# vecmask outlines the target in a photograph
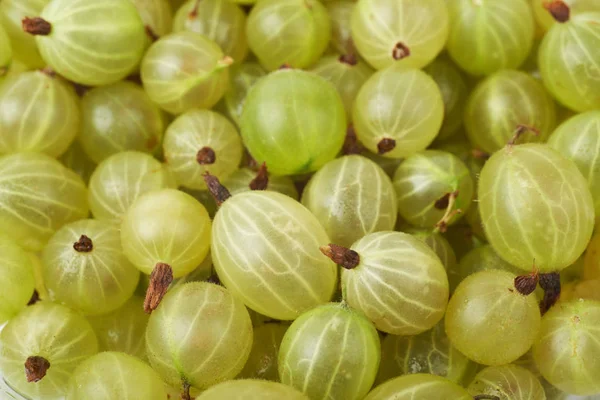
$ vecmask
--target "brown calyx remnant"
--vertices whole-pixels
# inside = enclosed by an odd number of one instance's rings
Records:
[[[292,69],[291,65],[287,63],[284,64],[279,67],[279,70]]]
[[[30,34],[35,35],[41,35],[45,36],[50,34],[52,30],[52,25],[44,19],[37,17],[32,18],[26,17],[22,21],[22,27],[24,31]]]
[[[221,206],[223,202],[224,202],[231,197],[230,193],[220,182],[218,178],[212,175],[207,171],[203,176],[204,179],[210,193],[214,199],[218,206]]]
[[[392,57],[396,60],[400,60],[407,57],[411,55],[410,49],[402,42],[397,42],[392,51]]]
[[[534,270],[529,274],[515,277],[514,282],[515,289],[521,294],[527,296],[534,292],[536,288],[539,281],[539,272],[534,264]]]
[[[211,147],[205,146],[198,151],[196,155],[196,161],[201,165],[207,165],[214,164],[216,160],[216,155],[214,151]]]
[[[91,252],[93,249],[93,243],[91,239],[85,235],[81,235],[78,241],[73,244],[73,248],[78,252]]]
[[[349,53],[347,54],[342,55],[337,59],[342,63],[344,63],[349,65],[354,66],[358,63],[358,59],[357,59],[356,55],[352,54],[353,53]]]
[[[50,367],[49,361],[43,357],[39,356],[31,356],[26,359],[25,364],[24,363],[27,382],[38,382],[46,376],[47,371]]]
[[[501,399],[497,396],[496,395],[480,394],[481,395],[477,395],[473,396],[473,399],[476,400],[499,400]]]
[[[506,145],[510,148],[515,145],[517,140],[524,134],[528,132],[530,132],[536,136],[539,136],[540,134],[539,130],[535,127],[522,124],[518,124],[515,130],[514,135],[509,141]]]
[[[40,300],[39,291],[38,293],[37,289],[34,289],[33,293],[28,303],[27,304],[28,306],[36,304]]]
[[[552,1],[547,1],[543,3],[544,8],[550,12],[550,13],[557,22],[562,23],[568,22],[570,18],[570,9],[568,5],[564,1],[560,0],[556,0]]]
[[[385,154],[393,150],[396,146],[396,142],[394,139],[388,138],[382,138],[377,145],[378,149],[378,154],[381,155]]]
[[[268,172],[265,161],[263,162],[260,167],[255,178],[250,182],[249,187],[252,190],[266,190],[269,182]]]
[[[445,205],[446,212],[442,218],[436,223],[434,231],[443,233],[446,232],[448,227],[455,216],[462,213],[462,210],[458,209],[454,209],[455,202],[459,194],[458,190],[446,194],[436,201],[434,205],[437,209],[444,209],[441,206]]]
[[[540,303],[540,311],[543,316],[558,300],[560,296],[561,291],[560,276],[558,272],[553,272],[551,273],[540,274],[539,278],[539,282],[540,286],[544,291],[544,296]]]
[[[194,19],[198,16],[198,12],[199,4],[201,0],[196,0],[194,6],[188,15],[189,20],[190,19]]]
[[[150,275],[150,279],[144,302],[144,311],[149,314],[157,308],[173,280],[173,272],[171,267],[167,264],[158,262]]]
[[[145,30],[146,34],[150,39],[153,42],[157,41],[160,38],[153,30],[149,25],[145,25]]]
[[[347,129],[347,131],[344,144],[343,143],[342,153],[345,155],[357,154],[361,154],[363,150],[362,146],[358,140],[357,136],[352,124],[350,124]]]
[[[187,382],[183,382],[182,387],[181,400],[191,400],[190,391],[191,386]]]
[[[320,251],[326,256],[340,266],[348,270],[356,268],[360,262],[360,258],[359,254],[355,251],[342,246],[337,245],[333,244],[328,244],[330,245],[320,247]]]

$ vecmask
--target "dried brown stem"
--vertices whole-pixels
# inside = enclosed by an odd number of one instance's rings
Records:
[[[564,1],[560,0],[556,0],[552,1],[545,1],[543,4],[544,8],[550,12],[550,13],[557,22],[562,23],[569,21],[570,17],[570,9],[568,5]]]
[[[26,359],[25,364],[24,363],[27,382],[32,383],[38,382],[46,376],[47,371],[50,367],[49,361],[43,357],[39,356],[31,356]]]
[[[225,201],[231,197],[230,193],[220,182],[218,178],[212,175],[207,171],[203,176],[204,180],[207,185],[208,189],[215,201],[218,206],[221,206]]]
[[[509,147],[511,147],[515,145],[517,140],[524,134],[528,132],[530,132],[534,135],[539,137],[540,133],[538,129],[532,126],[525,125],[521,124],[518,124],[514,132],[514,136],[510,139],[508,143],[507,143]]]
[[[33,293],[28,303],[27,304],[28,306],[36,304],[39,300],[40,302],[39,292],[36,290],[38,289],[34,289]]]
[[[196,157],[196,161],[201,165],[207,165],[214,164],[216,160],[216,155],[214,151],[211,147],[207,146],[203,147],[197,152]]]
[[[198,14],[198,10],[199,6],[201,0],[196,0],[194,6],[188,15],[189,20],[190,19],[194,19],[196,18]]]
[[[73,248],[78,252],[91,252],[93,249],[93,243],[91,239],[85,235],[81,235],[78,241],[73,244]]]
[[[379,142],[377,146],[378,148],[378,154],[382,155],[387,153],[393,150],[396,146],[396,142],[394,139],[390,138],[384,138],[379,141]]]
[[[252,190],[267,190],[267,188],[269,181],[268,171],[265,162],[263,162],[260,167],[255,178],[250,182],[249,187]]]
[[[551,273],[540,274],[539,278],[539,282],[540,286],[544,291],[544,296],[540,304],[540,311],[543,316],[558,300],[560,296],[561,290],[560,276],[558,272],[553,272]]]
[[[358,60],[355,54],[351,53],[349,53],[347,54],[341,55],[338,60],[342,63],[349,64],[347,65],[355,66],[358,62]]]
[[[30,18],[26,16],[22,21],[22,27],[24,31],[30,34],[35,35],[40,35],[45,36],[50,34],[52,30],[51,24],[45,20],[39,17]]]
[[[515,277],[514,282],[515,289],[521,294],[527,296],[534,292],[536,288],[539,281],[539,272],[535,265],[534,261],[534,270],[529,274]]]
[[[363,149],[359,141],[358,141],[356,133],[352,125],[350,124],[347,129],[347,131],[344,144],[341,152],[345,155],[357,154],[361,154]]]
[[[448,227],[455,216],[462,213],[462,210],[458,209],[454,209],[455,202],[459,194],[459,190],[453,191],[455,192],[448,193],[441,198],[436,201],[435,207],[439,209],[444,209],[439,207],[446,204],[446,211],[442,218],[435,224],[434,232],[446,232]]]
[[[410,56],[411,52],[408,46],[407,46],[402,42],[397,42],[392,51],[392,57],[396,60],[400,60],[409,56]]]
[[[488,160],[491,156],[490,154],[479,149],[473,149],[471,152],[472,156],[477,159],[486,160]]]
[[[167,264],[158,262],[150,275],[149,286],[147,290],[144,302],[144,311],[149,314],[157,308],[173,280],[173,272],[171,267]]]
[[[152,42],[154,42],[158,40],[160,38],[149,25],[145,25],[145,30],[146,34]]]
[[[190,388],[191,388],[190,384],[186,382],[182,382],[182,387],[181,400],[191,400],[190,392]]]
[[[359,254],[355,251],[342,246],[337,245],[333,244],[328,244],[330,245],[320,247],[320,251],[326,256],[340,266],[348,270],[356,268],[360,263],[360,258]]]

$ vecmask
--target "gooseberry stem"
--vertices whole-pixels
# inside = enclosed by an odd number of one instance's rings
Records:
[[[25,367],[26,378],[29,383],[34,382],[32,383],[38,382],[46,376],[47,371],[50,367],[50,362],[43,357],[39,356],[31,356],[27,358],[24,365]]]
[[[265,162],[263,162],[260,167],[255,178],[249,183],[249,188],[252,190],[267,190],[269,179],[267,167]]]
[[[144,311],[149,314],[158,307],[173,280],[173,272],[171,266],[167,264],[159,262],[154,268],[150,276],[150,280],[144,302]]]
[[[544,291],[544,296],[540,303],[540,311],[543,316],[558,300],[560,296],[561,291],[560,274],[557,272],[550,273],[540,274],[539,281],[540,286]]]
[[[328,244],[330,245],[320,247],[320,251],[334,262],[340,266],[346,269],[350,270],[356,268],[360,263],[360,258],[359,254],[355,251],[342,246],[337,245],[333,244]]]
[[[443,217],[436,224],[434,230],[435,233],[442,232],[442,233],[446,232],[448,227],[455,216],[462,213],[462,210],[458,209],[454,209],[455,202],[459,194],[458,190],[453,191],[455,192],[447,193],[439,199],[434,204],[435,208],[440,209],[446,208],[446,211]]]
[[[184,381],[182,384],[182,387],[181,400],[191,400],[190,391],[190,384]]]
[[[210,193],[218,206],[221,206],[225,201],[231,197],[231,195],[227,188],[223,186],[220,182],[218,178],[212,175],[207,171],[203,176],[204,179]]]
[[[528,132],[530,132],[536,136],[539,136],[540,134],[539,130],[535,127],[521,124],[518,124],[514,132],[514,136],[513,136],[506,145],[510,148],[515,145],[517,140],[524,134]]]
[[[28,303],[27,304],[28,306],[36,304],[40,299],[39,293],[36,288],[34,290],[30,299]]]

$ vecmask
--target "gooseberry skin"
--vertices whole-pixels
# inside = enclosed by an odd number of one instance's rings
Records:
[[[464,116],[465,129],[469,140],[475,148],[491,154],[503,148],[513,137],[519,126],[533,127],[537,132],[523,134],[517,143],[532,142],[545,142],[556,125],[556,115],[555,104],[542,85],[535,79],[524,72],[512,70],[503,70],[488,77],[477,85],[468,98]]]
[[[42,259],[44,282],[52,300],[88,315],[104,314],[115,310],[124,304],[133,294],[139,279],[139,272],[127,259],[123,253],[118,225],[90,219],[86,219],[65,225],[52,236],[42,253]],[[74,246],[84,234],[92,240],[92,250],[88,252],[75,250]]]
[[[598,327],[600,323],[600,302],[589,300],[577,300],[566,302],[559,302],[543,316],[539,339],[533,346],[533,354],[536,365],[545,379],[553,385],[567,393],[579,395],[592,395],[600,392],[600,366],[598,362],[600,354]]]
[[[179,184],[194,190],[206,190],[207,187],[202,175],[208,172],[220,179],[225,179],[237,169],[242,159],[243,151],[242,142],[235,126],[224,117],[216,112],[208,110],[191,110],[176,118],[166,130],[163,145],[164,156],[170,171],[172,172]],[[200,164],[197,160],[198,151],[206,147],[211,148],[215,155],[214,162],[207,164]]]
[[[454,269],[457,263],[457,258],[451,245],[440,233],[436,233],[426,229],[409,228],[405,231],[428,245],[437,255],[444,266],[448,274]]]
[[[190,195],[174,189],[163,189],[156,191],[151,191],[139,197],[131,206],[123,218],[121,226],[121,239],[125,255],[138,269],[146,274],[150,275],[157,263],[166,263],[172,268],[174,278],[180,277],[194,270],[204,259],[209,251],[211,239],[211,223],[208,213],[204,207]]]
[[[544,6],[544,3],[548,0],[532,0],[532,5],[533,13],[539,27],[544,33],[552,28],[552,26],[559,23]],[[564,3],[568,5],[570,11],[570,15],[587,12],[600,12],[600,1],[596,0],[563,0]]]
[[[223,185],[227,188],[232,195],[239,193],[251,191],[250,184],[257,176],[257,172],[252,170],[249,168],[240,168],[222,181]],[[298,200],[299,195],[292,179],[284,176],[269,176],[267,186],[265,190],[277,192],[288,196],[296,200]]]
[[[396,195],[391,181],[382,169],[373,162],[356,154],[336,159],[323,166],[310,180],[303,192],[302,202],[319,220],[333,243],[347,247],[368,234],[375,232],[393,230],[395,225],[397,216]]]
[[[546,395],[543,387],[538,378],[531,372],[526,369],[516,365],[509,364],[504,366],[488,367],[480,371],[466,389],[474,396],[482,394],[495,396],[500,400],[546,400]]]
[[[307,68],[316,62],[327,48],[331,37],[331,24],[325,7],[317,0],[261,0],[252,8],[246,24],[246,34],[249,47],[256,56],[263,67],[269,71],[275,70],[283,65],[288,65],[294,68]]]
[[[141,399],[150,400],[164,400],[167,396],[164,384],[158,374],[147,364],[129,355],[118,352],[102,352],[87,359],[77,367],[70,378],[66,400],[110,400],[114,399],[129,400]]]
[[[246,97],[249,90],[256,82],[268,73],[257,62],[246,62],[240,65],[235,65],[231,68],[230,77],[230,84],[223,98],[224,107],[226,111],[226,115],[238,126],[240,126],[240,121]]]
[[[241,62],[246,58],[248,51],[248,44],[245,30],[246,24],[246,16],[243,10],[239,6],[228,0],[203,0],[199,2],[196,0],[190,0],[177,10],[173,22],[173,32],[179,32],[185,30],[198,33],[204,35],[217,43],[221,48],[225,54],[231,57],[237,62]]]
[[[86,92],[81,101],[81,115],[82,125],[79,140],[85,152],[96,164],[115,154],[126,151],[138,151],[151,154],[159,150],[165,127],[161,111],[150,99],[141,87],[131,82],[123,81],[107,86],[92,89]]]
[[[560,270],[574,263],[584,251],[591,237],[594,225],[593,200],[584,178],[574,163],[544,144],[525,144],[508,147],[495,153],[487,162],[481,172],[478,193],[480,214],[487,238],[499,256],[509,263],[525,271],[532,271],[533,259],[541,272],[550,272]]]
[[[540,327],[540,310],[534,295],[523,296],[515,288],[514,283],[515,275],[502,270],[487,270],[470,275],[459,284],[449,302],[445,318],[446,332],[452,343],[459,351],[472,360],[480,364],[496,366],[513,362],[527,352],[537,338]]]
[[[35,152],[44,153],[52,157],[57,157],[65,152],[79,131],[80,120],[79,103],[77,96],[71,87],[59,77],[51,76],[42,71],[31,71],[14,75],[5,80],[0,88],[0,154],[8,154],[20,152]]]
[[[269,172],[275,175],[288,175],[301,174],[316,171],[326,163],[336,157],[342,146],[346,135],[346,125],[344,107],[339,95],[333,86],[317,75],[299,70],[285,69],[272,73],[258,81],[249,91],[245,101],[241,119],[241,133],[244,143],[251,154],[259,164],[266,162]]]
[[[343,296],[350,306],[364,313],[380,331],[397,335],[415,335],[430,329],[442,319],[448,302],[448,282],[445,270],[436,254],[424,243],[411,235],[399,232],[377,232],[366,236],[354,243],[351,247],[360,257],[360,262],[354,269],[342,269],[342,286]]]
[[[95,0],[51,0],[39,16],[51,24],[52,28],[49,35],[35,36],[42,57],[56,72],[68,79],[83,85],[96,86],[105,85],[116,82],[124,78],[136,68],[142,56],[145,47],[146,37],[144,26],[135,6],[130,1],[114,0],[105,0],[98,4]]]
[[[351,31],[351,21],[352,13],[355,7],[356,2],[353,0],[341,0],[337,1],[330,1],[326,3],[327,12],[330,18],[332,29],[332,35],[330,43],[330,48],[336,52],[342,54],[356,54]]]
[[[0,158],[0,231],[8,235],[19,245],[29,251],[40,251],[55,231],[67,223],[88,217],[87,190],[81,178],[76,174],[48,156],[37,153],[18,153]]]
[[[354,105],[352,118],[357,137],[368,150],[374,153],[379,153],[378,145],[383,138],[390,138],[396,141],[396,147],[382,155],[391,158],[401,158],[409,156],[424,149],[430,145],[438,133],[443,121],[444,106],[440,90],[434,80],[424,72],[416,69],[407,69],[400,65],[395,65],[374,73],[364,84],[357,95]]]
[[[35,288],[34,267],[33,263],[26,252],[13,242],[8,236],[0,235],[0,254],[2,254],[2,261],[0,265],[0,287],[2,287],[2,291],[0,291],[0,324],[3,324],[17,314],[21,309],[25,307],[31,298]]]
[[[564,23],[556,23],[543,38],[539,51],[538,62],[540,73],[545,86],[560,103],[577,112],[582,112],[600,108],[600,50],[600,11],[571,15],[569,20]]]
[[[201,394],[196,400],[221,400],[225,399],[230,400],[279,400],[283,399],[290,400],[309,400],[309,398],[300,392],[289,386],[281,383],[250,379],[238,379],[221,383],[210,388]]]
[[[6,325],[0,334],[0,370],[4,379],[13,389],[30,398],[56,400],[64,398],[67,390],[68,381],[74,369],[84,360],[97,353],[97,340],[91,327],[84,317],[64,306],[43,301],[25,308]],[[43,379],[34,384],[27,381],[24,369],[24,364],[29,356],[40,356],[49,361],[50,366]]]
[[[445,216],[446,208],[438,208],[435,203],[443,197],[458,191],[453,209],[459,209],[463,212],[457,215],[451,222],[457,221],[461,215],[469,210],[473,199],[474,191],[474,184],[469,171],[462,161],[453,154],[437,150],[426,150],[407,157],[399,166],[394,175],[393,182],[398,201],[398,211],[401,217],[412,225],[423,228],[432,228]]]
[[[66,167],[74,172],[82,178],[85,184],[89,184],[90,178],[96,168],[96,163],[91,160],[84,151],[79,141],[76,140],[71,143],[71,146],[62,155],[58,160]]]
[[[183,285],[167,293],[158,308],[151,314],[146,333],[146,348],[151,365],[168,384],[179,387],[183,381],[198,389],[204,389],[222,381],[234,378],[242,369],[250,353],[252,344],[252,325],[247,310],[239,299],[233,296],[224,287],[204,282],[191,282]]]
[[[381,69],[397,64],[404,68],[422,68],[431,62],[443,49],[448,36],[449,20],[447,3],[436,0],[359,0],[354,9],[351,20],[352,39],[360,55],[376,69]],[[410,55],[395,60],[394,51],[399,42],[409,49]]]
[[[567,120],[557,127],[548,140],[548,145],[570,160],[574,161],[580,171],[586,180],[594,201],[594,207],[597,220],[600,220],[600,111],[589,111],[575,116]]]
[[[228,86],[230,58],[225,57],[221,49],[216,43],[204,36],[193,32],[183,31],[164,36],[150,46],[142,61],[141,68],[141,77],[144,88],[150,98],[163,109],[172,114],[179,114],[194,108],[210,108],[218,102],[225,92]]]
[[[161,37],[170,33],[171,33],[173,26],[173,11],[169,2],[169,0],[129,0],[134,4],[146,29],[151,29],[151,34],[147,31],[147,46],[149,46],[154,38],[150,36]]]
[[[289,326],[287,323],[280,323],[271,321],[267,321],[253,328],[253,345],[248,359],[243,369],[236,378],[257,379],[279,382],[278,367],[278,355],[280,346],[284,336]]]
[[[527,1],[518,0],[492,1],[484,1],[458,0],[448,2],[448,6],[450,18],[450,32],[447,45],[448,53],[460,67],[471,75],[488,75],[503,69],[513,69],[519,67],[526,59],[533,45],[535,29],[535,24],[530,6]]]
[[[293,320],[306,311],[330,300],[334,292],[337,279],[337,266],[319,251],[319,247],[331,241],[317,219],[302,205],[289,197],[279,193],[267,191],[252,191],[237,194],[225,201],[216,215],[213,222],[211,253],[216,271],[223,284],[235,295],[241,298],[248,307],[271,318],[282,320]]]
[[[390,380],[378,386],[370,392],[364,400],[402,400],[425,399],[450,400],[473,400],[473,398],[466,390],[455,383],[445,378],[428,374],[411,374],[398,377]]]
[[[361,314],[354,311],[343,303],[329,303],[313,309],[303,314],[293,322],[283,338],[279,353],[279,375],[282,382],[304,392],[311,398],[356,400],[364,398],[374,381],[380,361],[380,341],[375,327]]]

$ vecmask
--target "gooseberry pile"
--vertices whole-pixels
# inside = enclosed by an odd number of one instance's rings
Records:
[[[593,233],[600,220],[600,0],[0,0],[0,399],[25,400],[587,400],[600,399],[600,232]]]

